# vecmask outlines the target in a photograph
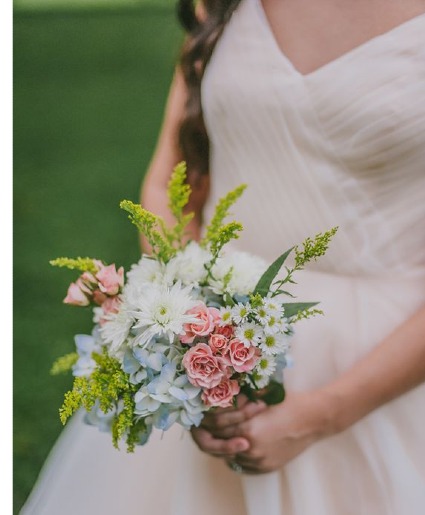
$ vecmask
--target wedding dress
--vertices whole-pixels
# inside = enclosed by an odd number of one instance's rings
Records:
[[[300,74],[280,50],[258,0],[243,0],[233,15],[215,49],[204,78],[202,92],[206,124],[211,141],[211,196],[205,212],[207,220],[217,199],[239,183],[248,183],[248,189],[232,211],[245,227],[237,246],[272,260],[289,247],[318,232],[340,226],[328,254],[299,274],[296,293],[300,301],[319,300],[325,315],[297,325],[293,341],[294,366],[285,373],[286,389],[303,391],[324,385],[355,363],[425,302],[425,15],[418,16],[352,50],[309,74]],[[193,515],[422,515],[425,509],[425,386],[420,386],[377,410],[344,432],[315,444],[277,473],[255,476],[237,475],[221,461],[202,454],[179,426],[163,434],[155,434],[149,444],[131,455],[113,450],[109,436],[83,424],[77,416],[63,432],[21,514],[52,515],[124,514]]]

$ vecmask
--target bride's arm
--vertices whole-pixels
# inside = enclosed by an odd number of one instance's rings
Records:
[[[207,452],[230,458],[237,454],[236,461],[249,472],[256,473],[266,472],[278,468],[299,454],[310,445],[322,438],[341,432],[384,404],[400,396],[425,381],[425,307],[402,324],[375,348],[344,373],[322,388],[310,392],[290,393],[282,404],[271,407],[249,420],[235,423],[239,415],[237,410],[230,411],[207,417],[203,427],[193,431],[193,435],[200,448]],[[224,439],[237,435],[245,437],[250,443],[250,449],[241,453]],[[213,447],[211,443],[211,435],[214,435]]]
[[[425,381],[425,306],[403,323],[366,356],[357,363],[345,373],[323,389],[324,393],[330,396],[336,412],[335,418],[336,424],[335,430],[339,431],[343,430],[362,418],[369,413],[406,392]]]
[[[181,71],[177,68],[170,90],[160,134],[156,148],[141,188],[140,202],[144,208],[163,217],[166,222],[174,223],[174,220],[168,206],[167,187],[171,172],[175,165],[183,159],[179,146],[179,128],[184,115],[187,92],[186,86]],[[196,240],[200,237],[203,207],[207,198],[209,190],[209,176],[199,176],[195,183],[191,181],[192,193],[186,210],[195,212],[195,216],[187,228],[187,238]],[[260,403],[256,404],[248,403],[244,400],[240,402],[240,412],[238,420],[250,418],[261,411],[263,407]],[[237,437],[224,442],[218,440],[221,449],[229,445],[235,446],[240,450],[246,449],[249,443],[243,438]],[[144,252],[149,252],[149,246],[145,239],[141,236],[141,245]],[[214,437],[209,438],[210,445],[214,447]]]
[[[141,188],[141,203],[144,208],[163,217],[165,221],[170,223],[174,221],[168,208],[167,185],[172,171],[175,165],[183,159],[179,146],[178,135],[181,121],[183,117],[187,94],[185,83],[180,70],[177,68],[171,87],[165,111],[164,119],[156,148]],[[192,192],[187,209],[195,212],[195,216],[188,227],[188,238],[193,239],[198,239],[200,235],[202,209],[208,193],[208,175],[197,178],[196,184],[191,184]],[[148,253],[149,247],[142,237],[141,243],[144,250]]]

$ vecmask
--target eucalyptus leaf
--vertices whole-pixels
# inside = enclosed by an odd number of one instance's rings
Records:
[[[286,393],[284,387],[282,383],[273,379],[271,379],[269,383],[265,388],[261,389],[256,389],[249,386],[245,383],[241,388],[241,392],[247,397],[249,401],[253,402],[257,402],[260,400],[264,401],[268,405],[272,405],[277,404],[283,401],[285,397]]]
[[[276,259],[268,268],[261,277],[258,282],[256,286],[254,291],[254,295],[259,294],[263,297],[267,296],[270,290],[273,281],[279,272],[282,266],[289,255],[292,251],[294,247],[292,247]]]
[[[283,384],[275,380],[271,380],[269,384],[266,388],[264,393],[263,393],[258,397],[262,400],[268,405],[274,405],[284,401],[286,393]]]
[[[318,305],[318,302],[303,302],[299,303],[295,302],[293,303],[284,303],[282,304],[284,308],[284,314],[286,318],[290,318],[297,315],[299,313],[298,312],[306,310]]]

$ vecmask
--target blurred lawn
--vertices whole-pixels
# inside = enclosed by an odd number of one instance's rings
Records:
[[[91,330],[91,312],[63,305],[62,300],[75,273],[50,267],[47,261],[58,256],[87,255],[126,266],[137,260],[139,251],[136,231],[118,206],[120,199],[127,198],[137,201],[142,177],[153,151],[181,37],[171,2],[167,6],[162,2],[158,5],[146,4],[141,7],[116,10],[30,12],[16,11],[14,25],[14,336],[14,513],[18,512],[33,484],[42,464],[61,429],[58,412],[65,390],[71,386],[71,377],[50,377],[49,369],[56,356],[73,351],[73,334]]]

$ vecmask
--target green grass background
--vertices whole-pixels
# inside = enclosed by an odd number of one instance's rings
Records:
[[[53,377],[49,375],[50,366],[56,357],[73,350],[73,334],[91,331],[91,312],[63,305],[62,301],[68,285],[75,277],[74,272],[51,268],[48,261],[58,256],[92,256],[127,267],[139,257],[137,233],[117,204],[125,197],[137,202],[141,182],[156,142],[168,89],[182,36],[174,15],[174,3],[170,1],[117,8],[29,10],[15,8],[14,25],[14,379],[14,514],[19,512],[51,447],[62,429],[57,415],[64,393],[71,385],[71,377]]]

